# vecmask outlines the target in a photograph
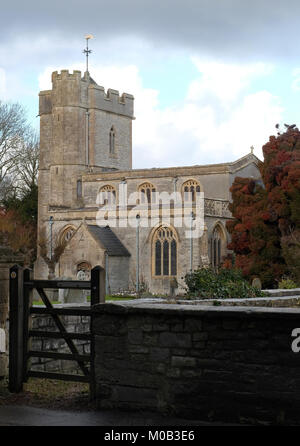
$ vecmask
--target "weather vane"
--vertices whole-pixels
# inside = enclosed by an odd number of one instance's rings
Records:
[[[88,44],[89,39],[93,39],[94,37],[93,35],[89,34],[85,36],[86,42],[86,47],[83,51],[84,54],[86,54],[86,71],[88,74],[88,62],[89,54],[93,51],[89,49]]]

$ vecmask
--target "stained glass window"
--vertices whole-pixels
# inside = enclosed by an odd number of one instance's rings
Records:
[[[157,240],[155,244],[155,275],[160,276],[161,274],[161,241]]]
[[[220,266],[222,262],[222,242],[223,236],[221,228],[217,225],[214,229],[211,240],[211,264],[214,269],[218,269]]]
[[[171,275],[177,275],[177,245],[175,240],[172,240],[171,245]]]
[[[167,240],[166,239],[163,243],[163,275],[168,276],[169,274],[169,241]]]
[[[177,276],[177,238],[174,231],[170,227],[164,226],[157,229],[154,235],[153,244],[154,242],[154,276]]]

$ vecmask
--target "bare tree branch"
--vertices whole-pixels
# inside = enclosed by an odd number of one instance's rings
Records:
[[[40,231],[38,244],[40,249],[40,255],[48,266],[49,275],[48,276],[49,279],[54,277],[55,270],[55,266],[58,262],[66,246],[66,241],[60,239],[57,235],[54,238],[53,248],[53,252],[52,259],[48,254],[50,241],[46,234],[45,228],[42,228]]]
[[[24,109],[20,104],[14,103],[5,103],[0,101],[0,201],[7,197],[9,193],[16,195],[21,195],[32,188],[37,181],[38,167],[38,137],[26,120],[26,113]]]

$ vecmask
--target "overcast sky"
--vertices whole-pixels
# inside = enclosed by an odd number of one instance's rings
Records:
[[[299,30],[300,2],[295,0],[280,1],[276,0],[135,0],[95,0],[1,1],[0,16],[0,100],[19,102],[27,108],[29,118],[38,128],[38,90],[51,88],[50,78],[52,71],[64,69],[85,69],[85,60],[82,51],[85,45],[84,35],[89,32],[96,37],[89,43],[93,52],[90,59],[90,72],[95,81],[106,89],[111,88],[135,95],[135,120],[133,124],[133,167],[158,167],[201,164],[231,161],[248,153],[254,144],[256,156],[261,157],[261,147],[275,131],[276,123],[300,124],[300,35]]]

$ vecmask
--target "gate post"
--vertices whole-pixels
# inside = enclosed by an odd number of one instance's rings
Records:
[[[106,288],[105,281],[105,270],[98,265],[91,270],[91,306],[100,303],[105,303],[105,292]],[[96,396],[95,368],[95,341],[93,331],[93,322],[94,316],[92,310],[90,320],[90,331],[91,335],[90,348],[90,400],[94,400]]]
[[[25,287],[24,284],[25,282],[30,281],[31,271],[30,269],[24,269],[23,274],[23,382],[27,382],[28,378],[27,374],[28,370],[28,358],[27,353],[29,349],[29,334],[28,336],[29,328],[29,322],[30,312],[29,314],[30,302],[31,292],[28,287]]]
[[[23,385],[23,350],[24,346],[23,341],[24,315],[24,299],[23,272],[23,268],[18,265],[14,265],[10,270],[9,295],[9,391],[16,393],[22,391]]]

